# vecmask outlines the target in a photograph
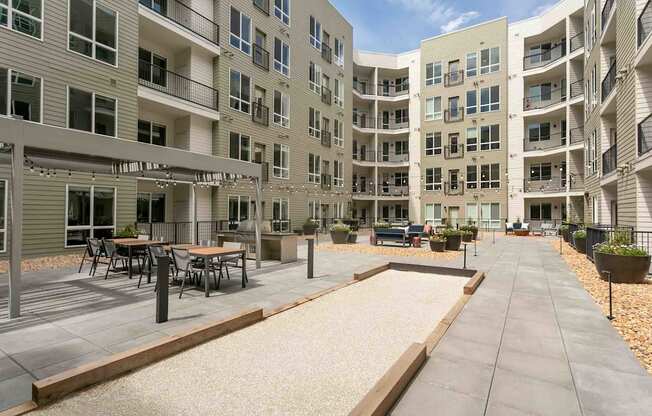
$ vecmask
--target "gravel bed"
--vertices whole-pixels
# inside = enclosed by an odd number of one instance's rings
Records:
[[[645,368],[652,374],[652,281],[642,284],[612,284],[613,314],[616,319],[610,321],[625,340]],[[577,253],[569,244],[564,242],[562,249],[562,256],[566,262],[576,274],[583,285],[602,309],[605,315],[608,315],[609,306],[608,283],[601,279],[593,263],[583,254]],[[559,240],[550,243],[559,252]]]
[[[41,257],[26,259],[22,260],[22,272],[37,272],[47,270],[65,269],[68,268],[79,267],[83,255],[71,254],[73,255],[66,255]],[[7,261],[0,261],[0,273],[7,273],[9,265]],[[90,263],[86,263],[85,268],[90,267]]]
[[[315,247],[317,251],[343,252],[369,254],[384,256],[417,257],[421,257],[442,260],[450,260],[460,255],[463,251],[447,251],[442,253],[436,252],[432,252],[429,247],[428,242],[424,242],[422,248],[405,247],[397,246],[374,246],[366,244],[343,244],[321,243]]]
[[[462,295],[462,289],[468,278],[407,272],[388,271],[265,320],[258,324],[199,346],[123,377],[91,388],[36,412],[49,415],[84,415],[97,414],[130,415],[347,415],[383,374],[413,342],[423,342],[437,324]]]

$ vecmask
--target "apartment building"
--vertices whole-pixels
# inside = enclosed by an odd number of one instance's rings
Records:
[[[265,219],[270,220],[276,230],[285,231],[309,218],[345,217],[351,199],[346,184],[351,176],[352,28],[327,0],[306,3],[287,0],[236,0],[224,3],[213,0],[142,0],[138,2],[111,0],[29,0],[0,3],[0,115],[62,129],[80,130],[112,138],[126,139],[203,154],[226,157],[262,164],[267,169],[263,206]],[[25,180],[24,249],[26,256],[62,254],[83,246],[86,237],[109,237],[117,229],[133,223],[166,223],[189,233],[191,220],[223,222],[231,228],[254,215],[254,193],[251,184],[183,183],[171,177],[159,181],[102,175],[89,172],[47,170],[28,160]],[[3,213],[7,212],[7,172],[5,168],[0,186]],[[0,221],[1,251],[5,252],[7,223],[4,213]]]
[[[567,0],[557,4],[541,15],[509,25],[509,154],[508,190],[509,218],[513,221],[519,219],[532,224],[566,220],[581,221],[585,216],[584,191],[585,175],[584,133],[585,119],[585,86],[584,21],[583,2],[579,0]]]

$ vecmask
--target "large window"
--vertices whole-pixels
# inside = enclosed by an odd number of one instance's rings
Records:
[[[438,168],[426,168],[426,183],[425,187],[426,191],[436,191],[442,189],[442,172],[441,168],[437,167]]]
[[[168,83],[167,76],[168,78],[167,65],[167,59],[143,48],[139,48],[139,79],[147,81],[149,83],[158,85],[166,88]]]
[[[490,87],[481,88],[481,97],[480,112],[484,112],[497,111],[500,109],[500,86],[492,86]]]
[[[467,128],[466,133],[466,140],[467,152],[471,152],[479,150],[478,149],[477,127],[471,127],[471,128]]]
[[[500,203],[481,203],[481,226],[489,228],[500,228],[501,224],[500,215]]]
[[[344,168],[343,161],[339,160],[335,160],[334,163],[334,171],[333,180],[334,186],[339,187],[343,187],[344,185]]]
[[[485,165],[481,165],[480,172],[480,181],[482,189],[495,188],[500,188],[500,164],[487,164]]]
[[[230,141],[229,156],[233,159],[237,159],[248,162],[251,161],[251,140],[249,136],[242,135],[238,133],[230,132]]]
[[[289,179],[289,146],[284,144],[274,144],[273,174],[275,178],[285,179]]]
[[[0,252],[6,252],[7,232],[7,216],[8,206],[7,208],[8,200],[8,188],[6,180],[0,180],[0,198],[3,198],[0,202]]]
[[[598,172],[598,137],[597,130],[594,130],[588,140],[587,147],[586,145],[585,150],[586,154],[585,159],[587,163],[588,176],[592,175]]]
[[[528,125],[528,138],[530,142],[546,141],[550,139],[550,125],[549,121],[544,123],[532,123]]]
[[[337,78],[335,78],[334,81],[334,103],[341,108],[345,107],[344,106],[344,81]]]
[[[281,40],[275,37],[274,48],[274,69],[288,78],[290,74],[290,48],[288,44]]]
[[[473,53],[468,53],[466,57],[466,76],[469,77],[473,77],[477,75],[477,52],[471,52]]]
[[[310,90],[317,94],[321,96],[322,92],[321,93],[322,72],[320,66],[310,61],[309,68],[309,86]]]
[[[478,184],[477,177],[477,165],[467,165],[467,172],[466,179],[467,189],[477,189]]]
[[[40,78],[31,76],[17,71],[0,68],[0,115],[9,115],[14,118],[22,120],[37,122],[42,122],[42,82]]]
[[[334,52],[335,56],[335,61],[336,65],[341,66],[342,66],[343,68],[345,59],[344,54],[344,42],[338,38],[335,38],[334,43],[335,48]]]
[[[481,59],[480,74],[486,74],[496,72],[500,70],[500,47],[495,47],[490,49],[484,49],[480,51]]]
[[[117,66],[118,30],[118,17],[116,12],[103,5],[99,5],[95,0],[69,0],[69,50],[112,65]],[[21,1],[13,0],[14,4]]]
[[[0,0],[0,27],[6,27],[16,31],[38,39],[42,39],[43,9],[43,0]]]
[[[435,63],[428,63],[426,66],[426,86],[431,86],[436,84],[440,84],[442,81],[442,62],[437,62]]]
[[[231,6],[230,23],[230,45],[235,48],[240,50],[248,55],[251,53],[251,21],[250,17],[242,13],[238,10],[232,7]]]
[[[115,137],[117,128],[117,105],[115,99],[99,95],[93,92],[89,92],[69,87],[68,90],[68,127],[72,129],[81,130],[103,135]]]
[[[442,208],[441,204],[425,204],[425,220],[426,224],[437,225],[442,224]]]
[[[485,126],[481,126],[480,131],[480,145],[482,151],[492,150],[496,150],[500,148],[500,124],[495,124],[493,125]]]
[[[426,156],[430,156],[441,155],[442,151],[441,132],[435,133],[426,133]]]
[[[476,114],[478,109],[477,104],[478,106],[477,99],[477,91],[475,90],[471,90],[466,92],[466,113],[467,115],[471,115]]]
[[[532,164],[530,167],[530,181],[546,181],[551,180],[552,176],[552,167],[551,163],[540,163],[536,164]]]
[[[115,188],[109,187],[66,185],[66,210],[65,247],[85,246],[87,238],[112,238],[115,228],[115,217],[116,197]]]
[[[334,129],[333,130],[333,141],[335,146],[344,147],[343,133],[343,129],[344,123],[338,119],[334,119],[333,122]]]
[[[144,143],[152,144],[162,146],[166,146],[166,127],[163,125],[148,121],[142,120],[138,120],[138,141]]]
[[[542,203],[540,204],[531,204],[529,211],[530,215],[529,216],[529,220],[552,220],[552,205],[549,203]]]
[[[290,128],[290,97],[286,94],[276,90],[274,92],[273,122],[273,123],[286,128]]]
[[[289,207],[289,198],[273,198],[273,217],[272,226],[274,232],[290,232]]]
[[[249,114],[250,110],[251,88],[251,82],[249,77],[234,70],[230,70],[230,108]]]
[[[321,112],[311,107],[309,110],[309,136],[319,139],[321,138]]]
[[[442,118],[441,97],[431,97],[426,99],[426,103],[425,118],[428,121],[437,120]]]
[[[165,223],[166,201],[166,193],[159,193],[139,192],[137,196],[137,223]]]
[[[283,23],[288,26],[290,25],[290,0],[275,0],[274,15]]]
[[[315,155],[311,153],[309,155],[309,167],[308,182],[317,184],[321,183],[321,159],[319,155]]]
[[[246,221],[250,219],[250,197],[246,196],[232,195],[228,197],[228,211],[229,227],[237,227],[241,221]]]
[[[310,16],[310,26],[309,41],[312,46],[317,49],[321,51],[321,42],[322,36],[321,23],[312,16]]]

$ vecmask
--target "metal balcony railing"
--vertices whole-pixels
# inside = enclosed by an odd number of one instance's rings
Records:
[[[524,152],[546,150],[550,150],[562,147],[566,145],[566,137],[565,133],[561,132],[551,133],[541,135],[538,137],[530,137],[528,133],[524,140]]]
[[[460,181],[454,182],[445,182],[444,185],[444,191],[445,195],[457,196],[458,195],[464,195],[464,181],[458,180]]]
[[[321,177],[321,189],[326,190],[331,190],[332,186],[332,175],[328,174],[322,174]]]
[[[652,114],[650,114],[642,121],[638,125],[638,154],[643,155],[649,152],[652,148]]]
[[[444,86],[447,87],[455,86],[460,85],[464,83],[464,74],[465,74],[464,70],[458,70],[460,71],[455,71],[447,73],[444,76]]]
[[[353,89],[359,93],[363,95],[374,95],[375,93],[374,88],[373,90],[373,85],[366,82],[354,81],[353,84]]]
[[[651,1],[648,0],[641,13],[637,21],[637,33],[638,47],[640,47],[645,41],[652,32],[652,8],[650,5]]]
[[[585,43],[584,32],[580,32],[574,36],[570,39],[570,52],[573,52],[583,47],[584,47]]]
[[[364,151],[360,150],[358,151],[353,153],[352,156],[353,160],[357,160],[363,162],[375,162],[376,160],[376,152],[372,150],[366,150]]]
[[[570,97],[573,98],[580,96],[584,94],[584,84],[583,79],[580,79],[570,84]]]
[[[376,126],[376,119],[370,116],[366,113],[353,113],[353,123],[355,127],[366,129],[374,129]]]
[[[524,99],[524,111],[528,111],[533,110],[546,108],[553,105],[561,103],[566,101],[566,88],[557,88],[559,89],[552,90],[539,95],[526,97]]]
[[[444,155],[445,159],[459,159],[464,157],[464,147],[461,143],[456,145],[448,145],[444,146]]]
[[[254,42],[253,47],[252,60],[255,65],[269,72],[270,64],[270,55],[268,51]]]
[[[401,185],[379,184],[378,187],[378,196],[400,197],[404,197],[409,195],[409,185]]]
[[[579,126],[570,130],[570,143],[572,144],[583,143],[584,141],[584,128],[583,126]]]
[[[616,84],[616,62],[615,59],[605,77],[602,81],[602,102],[604,102],[609,96],[613,90]]]
[[[446,123],[459,122],[464,120],[464,109],[463,107],[459,107],[455,109],[445,109],[444,112],[444,122]]]
[[[566,47],[565,43],[560,43],[548,50],[528,55],[524,57],[524,70],[527,70],[542,67],[557,61],[562,58],[566,55]]]
[[[181,2],[177,0],[167,0],[167,2],[159,2],[152,0],[139,0],[140,4],[161,15],[199,36],[219,46],[219,26],[214,22]]]
[[[330,148],[332,145],[331,132],[326,130],[322,129],[321,134],[321,144],[326,147]]]
[[[257,102],[253,102],[252,107],[252,121],[255,123],[260,124],[265,126],[269,126],[269,108],[261,103]]]
[[[617,165],[617,144],[613,144],[607,151],[602,154],[602,175],[606,175],[612,172],[616,169]]]
[[[609,20],[610,15],[614,5],[614,0],[606,0],[601,13],[601,27],[603,32],[604,30],[606,25]]]
[[[397,85],[391,84],[387,84],[379,83],[377,86],[377,95],[384,97],[396,97],[403,96],[409,94],[409,83],[405,82]]]
[[[332,50],[330,46],[323,42],[322,41],[321,55],[323,59],[329,63],[332,63]]]
[[[332,103],[332,94],[331,90],[327,87],[322,85],[321,90],[321,100],[324,104],[331,105]]]
[[[378,156],[377,163],[394,164],[400,164],[404,163],[409,162],[409,155],[405,154],[398,155],[396,154],[386,154],[379,151],[377,154]]]
[[[378,119],[377,125],[379,130],[399,130],[409,128],[409,118],[408,116],[396,118],[394,117],[385,118],[381,116]]]
[[[550,193],[557,193],[566,191],[566,181],[565,177],[553,176],[549,177],[545,177],[540,179],[524,179],[524,192],[529,193],[535,192]]]
[[[139,84],[158,91],[214,110],[218,109],[219,96],[218,91],[210,87],[155,65],[143,60],[139,60]]]

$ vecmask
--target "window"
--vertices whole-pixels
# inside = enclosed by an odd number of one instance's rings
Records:
[[[344,59],[345,61],[344,52],[344,42],[338,38],[335,38],[334,42],[335,50],[334,52],[335,56],[335,63],[339,66],[344,66]]]
[[[481,74],[486,74],[496,72],[500,70],[500,47],[495,47],[490,49],[484,49],[480,51],[481,62],[480,71]]]
[[[289,116],[290,106],[290,97],[286,94],[275,90],[274,95],[273,122],[281,127],[290,128],[290,120]]]
[[[478,184],[477,183],[477,165],[467,165],[467,172],[466,177],[467,189],[477,189]]]
[[[333,136],[334,144],[335,146],[344,147],[343,133],[343,129],[344,123],[338,119],[334,119],[334,124],[333,122],[334,128]]]
[[[281,40],[275,37],[274,60],[274,69],[278,72],[288,77],[290,73],[290,48],[288,44]]]
[[[282,144],[274,144],[273,176],[276,178],[285,179],[289,179],[289,146]]]
[[[34,0],[16,1],[0,0],[0,27],[9,27],[9,22],[11,22],[10,29],[42,40],[43,6],[43,0]]]
[[[480,181],[482,189],[493,188],[500,188],[500,164],[487,164],[485,165],[481,165],[480,174]]]
[[[597,130],[594,130],[588,140],[588,143],[585,149],[586,155],[585,160],[587,161],[587,165],[588,175],[596,174],[598,170],[598,146],[597,142],[598,138],[597,134]]]
[[[541,163],[537,164],[532,164],[530,167],[530,181],[538,181],[551,180],[552,176],[552,167],[551,163]]]
[[[441,101],[441,97],[431,97],[426,99],[426,110],[425,119],[428,121],[441,119],[442,117]]]
[[[544,123],[532,123],[528,125],[528,136],[529,142],[533,142],[544,141],[550,140],[550,125],[549,121]]]
[[[147,81],[149,83],[165,87],[167,86],[167,59],[157,55],[143,48],[139,48],[139,63],[138,73],[139,79]]]
[[[117,125],[116,108],[116,100],[93,93],[84,91],[69,87],[68,90],[68,128],[86,131],[98,134],[115,137]]]
[[[530,205],[529,213],[530,212],[529,220],[552,220],[552,205],[549,203],[542,203],[540,204],[534,204]]]
[[[166,127],[162,125],[153,122],[142,120],[138,120],[138,141],[142,143],[146,143],[151,144],[162,146],[166,146]]]
[[[110,187],[66,185],[66,215],[65,238],[65,247],[72,247],[85,246],[87,238],[112,238],[115,228],[115,215],[116,199],[115,188]]]
[[[336,219],[342,219],[346,217],[346,204],[343,202],[333,203],[333,207],[334,217]]]
[[[467,152],[473,152],[478,150],[477,130],[476,126],[471,128],[467,128],[466,133],[466,138]]]
[[[232,227],[237,228],[237,224],[238,226],[241,221],[246,221],[250,219],[250,207],[251,201],[249,196],[232,195],[228,197],[228,213],[229,225]]]
[[[426,133],[426,156],[431,156],[443,154],[442,153],[441,133]]]
[[[343,161],[339,160],[335,160],[334,163],[334,168],[333,183],[335,187],[343,187],[344,185],[344,168]]]
[[[466,213],[465,215],[468,223],[473,223],[477,224],[478,218],[479,220],[478,209],[478,204],[476,203],[467,203],[466,206]]]
[[[408,155],[409,153],[409,142],[406,140],[402,141],[396,141],[395,144],[395,154],[400,156],[401,155]]]
[[[308,182],[311,183],[317,184],[321,183],[321,159],[319,155],[315,155],[311,153],[309,155],[309,169]]]
[[[309,108],[309,136],[319,139],[321,138],[321,112],[313,108]]]
[[[442,208],[441,204],[425,204],[425,220],[426,224],[436,225],[440,225],[442,222]]]
[[[236,159],[249,162],[251,159],[251,141],[249,136],[242,135],[238,133],[230,132],[230,137],[229,158]]]
[[[249,76],[244,75],[237,71],[231,69],[230,74],[230,108],[249,114],[250,110],[250,91],[251,85]]]
[[[40,78],[4,68],[0,68],[0,115],[8,115],[16,119],[41,123],[42,121],[42,82]]]
[[[477,112],[477,92],[476,90],[466,91],[466,114],[469,115],[476,114]]]
[[[232,7],[231,6],[230,25],[230,45],[248,55],[251,53],[251,18],[242,13],[238,10]]]
[[[341,80],[335,77],[334,82],[334,100],[335,104],[341,108],[345,107],[344,106],[344,81]]]
[[[137,195],[137,223],[165,223],[166,201],[166,194],[162,193],[143,193],[139,192]]]
[[[500,86],[492,86],[490,87],[481,88],[481,94],[480,112],[484,112],[497,111],[500,109]]]
[[[466,76],[469,77],[473,77],[477,75],[477,52],[471,52],[473,53],[468,53],[466,57]]]
[[[7,231],[8,193],[8,180],[0,180],[0,197],[2,200],[0,203],[0,252],[6,252],[7,235]]]
[[[310,16],[310,29],[309,40],[311,45],[315,48],[321,51],[321,45],[322,33],[321,26],[320,22],[316,20],[313,16]]]
[[[441,168],[437,167],[438,168],[426,168],[426,191],[436,191],[442,189],[442,173]]]
[[[482,226],[488,228],[500,228],[501,224],[500,215],[500,203],[481,203],[481,216]]]
[[[430,63],[426,65],[426,86],[430,86],[442,83],[442,62],[437,62],[435,63]]]
[[[274,232],[290,232],[289,207],[289,198],[273,198],[273,216],[272,227]]]
[[[310,61],[309,72],[309,86],[312,91],[317,94],[321,96],[321,86],[322,74],[320,66]]]
[[[69,50],[112,65],[117,66],[117,30],[118,18],[116,12],[104,6],[98,5],[95,0],[70,0],[69,7],[69,41],[68,46]],[[13,0],[14,4],[23,2]]]
[[[316,222],[320,221],[321,217],[321,201],[315,200],[310,200],[308,203],[308,212],[309,218]]]
[[[274,15],[283,23],[288,26],[290,25],[290,0],[275,0]]]
[[[500,148],[500,125],[498,124],[487,126],[481,126],[480,131],[480,150],[484,151],[489,150],[496,150]]]

